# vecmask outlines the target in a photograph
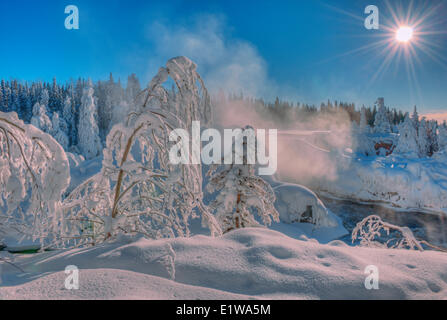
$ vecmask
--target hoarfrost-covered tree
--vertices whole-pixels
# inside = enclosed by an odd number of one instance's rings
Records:
[[[140,83],[138,79],[135,74],[131,74],[128,78],[126,92],[126,100],[130,103],[135,103],[135,100],[141,91]]]
[[[66,123],[67,124],[65,133],[69,138],[69,144],[71,145],[74,141],[75,139],[70,135],[73,134],[75,114],[73,107],[73,102],[71,96],[66,96],[64,102],[62,113],[62,116]]]
[[[374,132],[379,133],[390,133],[391,131],[391,127],[389,118],[388,111],[384,104],[383,98],[379,98],[376,104],[378,106],[378,110],[375,116],[374,127]]]
[[[398,143],[396,148],[396,152],[403,154],[413,155],[413,157],[419,155],[419,149],[417,140],[418,138],[416,130],[413,122],[410,118],[408,113],[406,113],[404,120],[399,126],[399,138]]]
[[[422,118],[419,123],[417,140],[419,148],[419,156],[422,158],[428,156],[430,151],[430,146],[428,132],[427,123],[425,118]]]
[[[366,108],[364,107],[362,107],[361,112],[359,127],[360,132],[363,133],[369,133],[369,130],[370,128],[367,122],[366,113]]]
[[[93,86],[93,85],[90,79],[83,91],[80,110],[78,130],[78,146],[81,152],[85,157],[87,159],[91,159],[100,155],[102,149],[97,122],[97,109]]]
[[[203,202],[201,165],[172,165],[169,159],[170,142],[169,137],[173,128],[185,128],[190,125],[188,121],[198,120],[195,116],[200,114],[199,108],[208,102],[196,98],[192,92],[197,92],[196,73],[183,72],[190,69],[192,63],[189,59],[181,57],[169,60],[168,65],[169,75],[176,80],[178,90],[182,90],[184,104],[181,111],[194,116],[182,119],[167,110],[176,110],[177,103],[163,86],[168,77],[155,77],[145,91],[144,105],[135,106],[133,111],[120,123],[114,126],[107,137],[102,169],[99,173],[82,184],[71,193],[64,203],[67,225],[65,237],[68,241],[78,244],[93,244],[113,239],[120,234],[141,234],[148,238],[157,238],[181,236],[189,236],[189,220],[201,216],[203,226],[209,228],[212,235],[220,234],[219,225]],[[180,85],[191,84],[188,90]],[[172,63],[177,69],[169,68]],[[205,97],[207,89],[203,87]]]
[[[417,109],[417,108],[415,105],[414,108],[411,118],[411,119],[416,130],[418,130],[419,124],[419,115]]]
[[[445,121],[443,124],[439,126],[438,131],[438,138],[439,150],[442,151],[447,151],[447,127]]]
[[[31,119],[31,123],[32,125],[46,133],[50,133],[52,130],[52,124],[50,118],[48,117],[46,108],[44,104],[37,102],[33,107],[33,115]]]
[[[187,129],[190,129],[193,121],[199,120],[204,127],[212,122],[211,100],[203,81],[197,71],[197,65],[189,59],[185,57],[177,57],[168,61],[165,67],[160,68],[157,74],[152,80],[148,87],[144,92],[148,92],[144,105],[151,101],[156,103],[159,108],[169,111],[183,121],[187,125]],[[169,76],[175,83],[172,90],[168,90],[161,84],[165,83]]]
[[[13,230],[31,239],[40,239],[43,246],[57,239],[63,224],[61,213],[61,198],[69,184],[70,179],[69,170],[69,164],[63,148],[49,135],[41,131],[32,125],[27,125],[17,118],[17,113],[0,113],[0,225],[6,226],[8,230]]]
[[[67,134],[65,133],[66,131],[66,123],[64,119],[60,119],[59,114],[55,112],[52,117],[52,130],[51,134],[55,139],[64,149],[65,150],[67,150],[69,144],[69,140]]]
[[[437,131],[438,133],[438,125],[437,121],[433,120],[430,120],[426,122],[428,140],[428,144],[429,146],[428,151],[428,155],[431,156],[436,152],[439,151],[439,141]]]
[[[359,241],[361,246],[385,248],[406,249],[423,251],[421,244],[414,236],[411,230],[407,227],[400,227],[383,221],[379,216],[373,215],[367,217],[357,224],[352,233],[352,242]]]
[[[265,225],[270,225],[272,220],[279,221],[279,214],[275,208],[274,203],[276,199],[274,192],[269,183],[268,183],[255,174],[255,165],[249,163],[250,153],[255,157],[254,143],[247,143],[249,139],[254,139],[254,130],[248,126],[236,137],[232,152],[234,159],[241,157],[243,163],[224,165],[222,168],[218,165],[212,165],[208,173],[210,179],[206,189],[211,193],[217,192],[217,196],[210,206],[216,211],[218,220],[224,233],[228,232],[234,229],[260,226],[255,217],[256,213]],[[237,150],[236,143],[242,143],[243,147],[242,150]]]
[[[49,105],[49,100],[50,100],[48,91],[47,89],[43,89],[40,98],[39,103],[47,109],[48,109]]]

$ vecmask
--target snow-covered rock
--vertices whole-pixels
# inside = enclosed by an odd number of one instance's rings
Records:
[[[324,227],[337,227],[337,222],[329,216],[328,210],[314,192],[307,188],[306,187],[294,184],[282,184],[274,188],[274,189],[277,200],[275,204],[280,216],[281,221],[288,223],[299,222],[306,222],[314,224],[317,227],[321,226]]]

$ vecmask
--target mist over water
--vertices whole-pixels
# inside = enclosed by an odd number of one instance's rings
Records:
[[[336,161],[333,156],[352,146],[351,125],[348,113],[342,112],[327,115],[323,114],[292,122],[285,123],[271,120],[261,114],[252,106],[242,100],[230,101],[226,99],[215,102],[215,122],[220,126],[225,128],[242,127],[249,125],[256,129],[278,129],[278,150],[277,154],[278,162],[277,176],[282,180],[299,183],[309,186],[313,185],[315,180],[323,180],[334,181],[338,178]]]

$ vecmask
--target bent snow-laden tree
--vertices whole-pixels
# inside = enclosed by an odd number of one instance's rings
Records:
[[[35,240],[39,239],[42,245],[52,242],[58,235],[62,226],[62,222],[60,209],[62,196],[69,184],[70,179],[69,170],[69,164],[65,153],[61,146],[52,137],[33,126],[24,124],[23,121],[19,120],[16,113],[0,113],[0,225],[9,232],[15,232]]]
[[[400,227],[383,221],[379,216],[373,215],[367,217],[357,224],[352,233],[352,242],[360,241],[360,246],[385,248],[406,249],[423,251],[421,244],[414,236],[411,230],[407,227]]]
[[[200,121],[203,126],[209,125],[212,120],[211,102],[210,97],[202,79],[196,70],[197,68],[196,64],[186,57],[177,57],[168,61],[165,67],[160,68],[157,74],[152,80],[146,89],[142,93],[146,95],[144,106],[150,105],[154,105],[175,115],[182,120],[187,129],[190,129],[193,121]],[[174,82],[173,86],[170,90],[166,89],[164,85],[168,80],[169,77]]]
[[[270,184],[255,174],[255,169],[254,160],[256,156],[254,131],[252,127],[246,126],[235,139],[232,150],[232,155],[233,159],[240,157],[242,160],[240,164],[235,163],[221,166],[213,164],[207,174],[210,178],[209,182],[207,186],[207,191],[211,193],[217,192],[217,196],[210,206],[216,211],[218,220],[224,233],[228,232],[234,229],[260,226],[255,217],[256,213],[265,225],[270,225],[272,220],[279,221],[279,214],[275,208],[274,203],[276,199],[275,194]],[[242,145],[241,149],[236,147],[236,142]],[[252,139],[252,143],[247,143],[249,139]]]
[[[169,60],[166,68],[161,70],[145,91],[146,96],[142,105],[136,106],[124,121],[114,126],[108,135],[101,172],[89,179],[73,191],[65,202],[67,225],[65,238],[78,244],[95,244],[115,237],[120,234],[141,234],[149,238],[189,236],[188,226],[190,219],[201,216],[203,225],[209,228],[213,235],[220,234],[219,225],[203,203],[201,165],[172,165],[169,160],[170,141],[169,134],[175,128],[189,128],[191,121],[199,120],[209,107],[209,100],[206,88],[202,87],[202,95],[198,96],[197,82],[198,76],[195,70],[195,65],[187,58],[182,57]],[[175,80],[177,92],[167,90],[162,86],[167,80],[166,74]]]

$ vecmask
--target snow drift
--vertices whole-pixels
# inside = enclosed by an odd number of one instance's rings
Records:
[[[217,239],[201,235],[188,238],[150,240],[142,239],[127,244],[122,238],[119,242],[106,244],[92,248],[65,250],[38,254],[31,257],[22,257],[15,261],[27,272],[22,274],[11,266],[3,266],[3,285],[0,289],[0,299],[200,299],[239,299],[244,298],[273,299],[447,299],[447,254],[430,251],[421,252],[389,249],[353,248],[340,241],[334,241],[325,246],[309,239],[295,240],[275,231],[262,228],[249,228],[233,231]],[[64,285],[65,276],[64,270],[67,265],[76,265],[80,270],[80,290],[65,290]],[[371,264],[379,268],[379,290],[366,290],[364,284],[366,276],[363,271]]]

